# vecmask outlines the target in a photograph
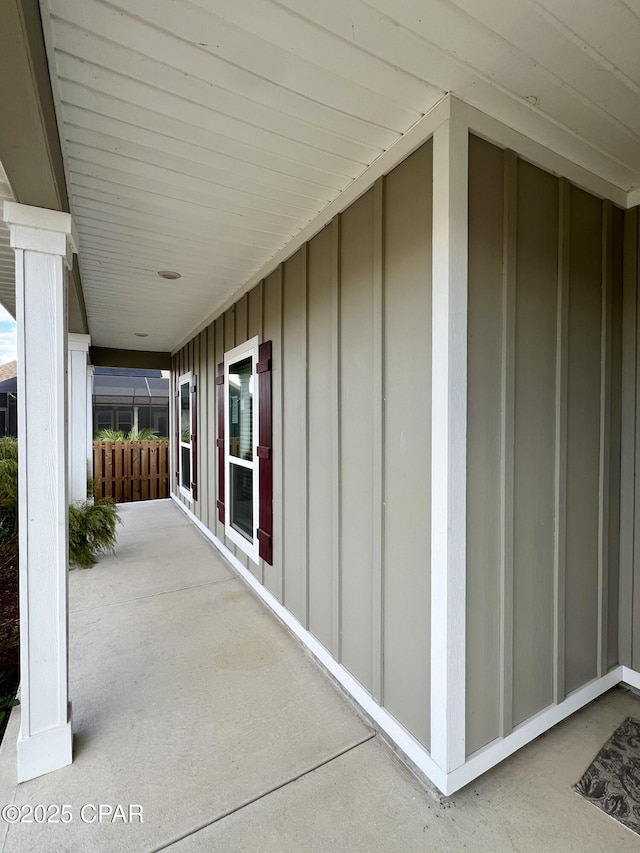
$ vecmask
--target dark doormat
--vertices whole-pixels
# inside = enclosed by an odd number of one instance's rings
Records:
[[[632,718],[627,718],[606,743],[573,789],[591,803],[635,832],[640,834],[640,721]]]

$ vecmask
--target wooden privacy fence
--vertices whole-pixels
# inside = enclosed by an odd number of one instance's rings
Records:
[[[95,498],[111,497],[119,502],[138,501],[169,497],[169,440],[153,441],[94,441],[93,445]]]

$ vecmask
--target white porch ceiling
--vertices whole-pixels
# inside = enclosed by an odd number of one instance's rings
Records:
[[[448,92],[513,126],[524,128],[544,144],[544,125],[562,130],[562,153],[627,191],[640,183],[640,0],[385,0],[41,0],[71,206],[80,236],[80,265],[92,341],[98,345],[167,351],[226,300]],[[163,281],[156,274],[163,268],[182,272],[180,281]]]

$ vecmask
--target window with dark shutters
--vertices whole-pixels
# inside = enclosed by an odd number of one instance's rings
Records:
[[[217,403],[218,419],[217,441],[218,455],[218,498],[217,502],[218,516],[219,521],[223,524],[225,523],[225,454],[224,450],[225,444],[225,421],[224,398],[224,386],[225,372],[224,361],[217,366],[216,385],[218,397]]]
[[[273,522],[272,497],[273,493],[272,470],[272,391],[271,368],[272,341],[268,341],[260,344],[258,362],[256,368],[259,386],[259,444],[258,448],[259,470],[259,524],[257,533],[259,546],[259,557],[272,566],[272,544]]]
[[[180,437],[180,409],[179,386],[178,378],[176,376],[176,381],[174,395],[174,400],[175,404],[174,408],[175,422],[175,466],[176,488],[179,489],[180,483],[180,452],[181,448]]]
[[[192,376],[190,389],[191,395],[191,490],[193,501],[197,500],[197,381],[195,376]]]
[[[259,344],[256,337],[226,353],[224,361],[218,365],[216,378],[218,422],[217,444],[218,452],[218,518],[225,526],[225,534],[256,563],[261,559],[272,565],[273,554],[272,397],[271,362],[272,356],[272,341]]]

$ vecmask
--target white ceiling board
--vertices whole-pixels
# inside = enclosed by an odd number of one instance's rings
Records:
[[[91,334],[96,345],[169,350],[257,273],[438,103],[449,92],[625,191],[640,185],[640,0],[609,0],[605,15],[601,0],[362,0],[67,0],[41,0],[71,205],[80,236],[80,261]],[[179,285],[159,280],[156,270],[170,268],[183,273]],[[150,338],[130,338],[145,317]]]

